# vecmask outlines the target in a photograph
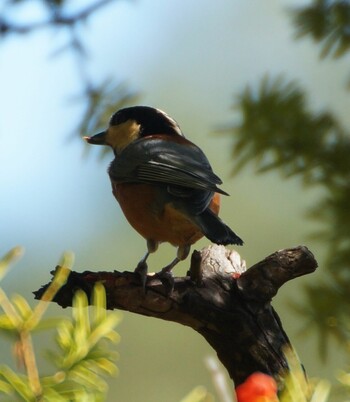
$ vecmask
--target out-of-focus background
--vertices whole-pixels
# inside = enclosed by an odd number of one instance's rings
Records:
[[[250,165],[232,178],[232,136],[216,132],[240,119],[233,107],[237,96],[247,84],[255,84],[266,73],[276,75],[281,73],[298,80],[308,92],[311,109],[330,108],[344,124],[350,125],[349,102],[346,92],[342,90],[348,74],[348,63],[320,59],[318,50],[310,40],[295,41],[295,31],[288,15],[289,8],[306,4],[303,0],[261,0],[179,1],[140,0],[111,2],[78,28],[88,51],[83,65],[87,74],[98,82],[109,76],[140,95],[134,103],[159,107],[176,119],[187,136],[206,153],[215,171],[224,181],[223,188],[232,195],[222,200],[222,217],[246,242],[238,250],[249,266],[279,249],[305,244],[313,251],[320,265],[318,272],[309,277],[301,278],[283,287],[273,303],[310,376],[331,378],[344,363],[342,356],[333,348],[326,363],[317,358],[316,334],[306,332],[298,337],[298,332],[305,322],[289,308],[290,301],[303,301],[303,286],[321,276],[325,254],[324,247],[307,236],[318,226],[305,218],[305,212],[322,196],[322,190],[304,188],[297,179],[285,180],[275,173],[257,176]],[[87,154],[84,142],[73,135],[85,106],[80,79],[71,51],[55,54],[66,42],[65,33],[53,30],[39,30],[29,34],[10,37],[0,43],[0,87],[1,107],[0,130],[0,255],[16,245],[25,246],[25,255],[1,284],[9,294],[20,293],[31,299],[31,292],[50,279],[49,273],[66,249],[75,252],[75,270],[132,269],[145,251],[145,241],[129,226],[112,196],[106,170],[112,154],[100,159],[100,149],[92,147]],[[119,376],[110,382],[109,401],[162,401],[177,402],[198,384],[213,389],[211,376],[204,364],[204,358],[214,353],[201,337],[186,327],[125,313],[118,329],[121,335],[119,367]],[[163,244],[158,253],[150,258],[150,269],[156,271],[174,257],[175,249]],[[19,19],[41,19],[42,7],[39,1],[31,1],[20,9]],[[0,341],[0,357],[8,364],[11,356],[8,343]],[[185,261],[174,271],[178,275],[185,274],[189,261]],[[194,247],[198,249],[207,245],[209,240],[203,239]],[[60,310],[52,305],[51,314],[61,314]],[[76,1],[73,8],[85,3]]]

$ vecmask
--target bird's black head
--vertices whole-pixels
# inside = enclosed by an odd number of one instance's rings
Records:
[[[184,136],[180,128],[174,119],[173,119],[162,110],[147,106],[135,106],[122,109],[116,112],[110,119],[110,126],[116,126],[127,121],[136,121],[140,126],[140,136],[145,136],[155,134],[174,134]]]
[[[114,149],[115,153],[121,152],[128,144],[137,139],[143,137],[156,134],[177,135],[184,136],[179,126],[175,120],[159,109],[146,106],[135,106],[122,109],[118,111],[111,117],[108,128],[106,131],[91,137],[85,137],[86,141],[92,144],[109,145]]]

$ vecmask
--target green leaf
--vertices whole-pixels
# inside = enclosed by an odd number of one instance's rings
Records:
[[[13,388],[8,382],[0,380],[0,394],[3,393],[8,394],[8,395],[12,394],[14,390]]]
[[[98,390],[104,393],[107,391],[108,387],[106,381],[92,371],[83,366],[85,364],[80,364],[75,366],[72,370],[70,370],[68,374],[68,378],[79,384],[80,384],[90,390]]]
[[[18,246],[12,249],[0,259],[0,282],[6,274],[10,266],[11,265],[24,254],[24,250],[22,247]]]
[[[2,365],[0,368],[0,374],[7,382],[13,389],[15,393],[16,393],[24,399],[28,401],[35,400],[35,396],[30,389],[27,377],[17,374],[7,366]]]
[[[4,330],[9,330],[13,331],[16,335],[18,334],[17,327],[13,321],[5,314],[4,314],[0,316],[0,328]]]
[[[104,320],[105,320],[106,316],[107,316],[106,305],[106,292],[104,286],[100,283],[96,283],[93,290],[92,297],[92,303],[94,307],[93,306],[92,313],[92,325],[96,326],[98,324]]]
[[[12,302],[15,307],[16,307],[17,311],[21,317],[24,321],[28,318],[34,313],[29,305],[29,304],[24,297],[18,294],[16,294],[12,296]]]
[[[88,338],[89,347],[91,348],[98,342],[102,339],[106,338],[116,343],[120,340],[119,336],[112,330],[120,321],[120,315],[115,314],[111,313],[106,317],[104,321],[103,321],[91,331],[91,333]]]
[[[73,341],[73,333],[74,327],[72,322],[68,320],[64,320],[59,323],[57,327],[57,332],[56,341],[60,348],[64,351],[69,350],[70,346]]]

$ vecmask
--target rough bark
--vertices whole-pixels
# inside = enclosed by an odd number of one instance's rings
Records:
[[[281,250],[270,255],[247,270],[244,262],[236,252],[214,245],[192,254],[191,266],[186,277],[176,277],[173,292],[169,295],[162,283],[155,276],[149,275],[145,293],[142,288],[138,274],[130,272],[71,272],[67,282],[55,296],[54,301],[63,307],[71,306],[74,293],[78,288],[84,290],[89,296],[95,283],[102,282],[106,290],[108,309],[118,309],[175,322],[191,327],[203,336],[215,350],[236,386],[241,383],[251,374],[258,371],[272,375],[283,388],[281,377],[288,368],[285,352],[290,343],[277,314],[270,303],[280,287],[287,281],[312,272],[316,269],[317,263],[310,251],[304,246]],[[48,285],[44,285],[40,290],[34,292],[36,298],[40,298]]]

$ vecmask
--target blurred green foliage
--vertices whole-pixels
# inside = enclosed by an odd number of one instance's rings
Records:
[[[282,77],[272,78],[265,75],[257,87],[250,85],[239,95],[235,107],[240,116],[240,121],[228,130],[233,136],[233,153],[234,173],[238,173],[245,165],[254,163],[257,173],[264,173],[276,169],[285,177],[299,177],[305,186],[322,188],[324,196],[308,212],[308,217],[322,224],[322,228],[312,236],[322,242],[329,252],[326,264],[326,280],[306,286],[306,299],[302,305],[294,305],[295,309],[305,317],[305,331],[314,328],[319,336],[319,350],[322,357],[326,356],[328,340],[331,335],[339,341],[339,345],[348,351],[350,339],[350,300],[349,296],[350,280],[350,131],[342,125],[331,111],[327,110],[316,112],[309,107],[305,91],[295,81],[289,81]],[[292,13],[300,34],[311,36],[318,41],[325,40],[323,55],[341,56],[350,50],[350,6],[349,2],[329,1],[314,1],[312,5],[298,10]],[[330,54],[331,42],[336,48],[335,52]]]
[[[331,387],[329,382],[326,380],[313,379],[309,380],[305,375],[305,373],[296,356],[295,351],[291,350],[286,350],[285,353],[288,360],[289,370],[285,376],[284,383],[285,387],[279,396],[279,402],[325,402],[329,401],[329,396]]]
[[[297,37],[309,36],[315,41],[319,43],[321,47],[321,57],[330,56],[336,58],[346,55],[350,47],[350,6],[349,1],[343,0],[334,1],[326,0],[314,0],[309,6],[298,8],[294,13],[294,20],[297,30]]]
[[[208,392],[204,387],[200,386],[199,386],[195,388],[186,396],[179,402],[215,402],[215,401],[214,397],[210,394]]]
[[[119,335],[113,330],[120,320],[120,314],[107,312],[104,287],[100,284],[95,285],[92,306],[88,310],[88,301],[84,292],[78,290],[74,297],[72,318],[43,318],[51,300],[59,289],[64,283],[70,271],[70,256],[65,257],[57,270],[53,281],[37,305],[32,309],[22,296],[16,295],[10,300],[0,287],[0,306],[3,312],[0,316],[0,335],[5,335],[12,341],[18,365],[24,369],[24,373],[19,370],[15,371],[4,365],[0,365],[0,399],[11,401],[76,401],[80,400],[93,402],[105,400],[108,387],[104,377],[113,376],[118,372],[115,363],[118,354],[110,349],[110,345],[119,341]],[[33,344],[33,337],[39,331],[46,331],[53,328],[57,330],[56,341],[57,350],[51,350],[47,353],[56,370],[53,374],[45,375],[41,373],[36,361],[36,356]],[[0,261],[0,279],[4,276],[9,266],[20,253],[19,248],[15,248]]]
[[[287,177],[300,174],[305,184],[317,184],[338,186],[340,180],[346,183],[350,166],[350,160],[346,158],[338,158],[340,150],[345,153],[349,151],[350,143],[345,132],[330,112],[313,113],[307,106],[306,96],[302,89],[294,82],[288,82],[281,77],[274,79],[265,76],[256,90],[249,85],[239,97],[235,106],[242,117],[241,122],[234,128],[235,136],[235,144],[233,154],[235,174],[247,163],[254,160],[259,173],[278,168]],[[335,172],[334,163],[335,159],[339,166]]]

